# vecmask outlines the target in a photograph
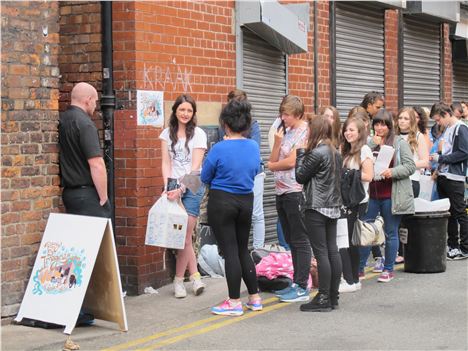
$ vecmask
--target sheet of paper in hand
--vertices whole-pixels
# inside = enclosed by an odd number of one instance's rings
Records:
[[[393,157],[395,149],[393,147],[386,145],[382,145],[379,152],[376,160],[374,166],[374,172],[376,176],[380,176],[385,170],[389,168],[390,163]]]

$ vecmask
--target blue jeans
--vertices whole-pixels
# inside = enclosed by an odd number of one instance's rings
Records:
[[[374,221],[379,214],[384,218],[385,242],[385,253],[384,270],[392,272],[394,269],[394,264],[397,254],[399,243],[398,229],[401,221],[401,215],[393,215],[391,211],[391,205],[392,207],[391,199],[378,200],[370,199],[367,213],[363,217],[363,221]],[[372,247],[361,247],[360,252],[360,266],[359,268],[361,272],[363,271]]]
[[[253,236],[253,245],[254,249],[261,248],[264,246],[265,236],[265,225],[263,205],[264,181],[265,177],[265,173],[264,172],[257,174],[254,180],[254,189],[253,187],[254,199],[252,216]]]
[[[283,232],[281,223],[279,218],[278,217],[277,224],[277,233],[279,245],[283,247],[287,250],[288,250],[289,252],[290,248],[286,241],[284,237],[284,233]]]

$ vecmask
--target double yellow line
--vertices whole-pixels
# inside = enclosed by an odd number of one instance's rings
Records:
[[[263,310],[250,312],[238,317],[219,316],[219,315],[189,323],[180,327],[170,329],[160,332],[138,339],[104,349],[101,351],[116,351],[133,349],[137,349],[141,351],[147,351],[156,349],[165,346],[199,335],[204,334],[241,321],[265,314],[272,311],[281,309],[290,305],[289,303],[280,303],[278,297],[272,297],[267,299],[263,300]],[[375,277],[381,273],[369,273],[368,269],[366,279]],[[395,270],[403,270],[403,265],[395,266]],[[313,291],[310,296],[315,296],[317,292]]]

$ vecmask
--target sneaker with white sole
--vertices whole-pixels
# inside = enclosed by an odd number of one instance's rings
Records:
[[[261,299],[257,299],[257,300],[248,301],[245,305],[247,308],[253,311],[260,311],[264,308],[263,307]]]
[[[447,259],[450,260],[457,260],[461,253],[461,251],[457,248],[450,248],[448,251],[447,255]]]
[[[373,272],[375,273],[379,273],[383,272],[384,266],[384,257],[379,257],[375,258],[375,264],[374,262]]]
[[[211,308],[211,312],[214,314],[218,315],[235,316],[241,316],[243,313],[242,303],[240,301],[238,302],[233,302],[232,300],[228,299],[224,301],[224,302],[217,306]]]
[[[345,293],[358,291],[357,290],[355,284],[349,284],[343,279],[342,278],[339,286],[339,290],[337,290],[341,293]]]
[[[362,289],[362,285],[360,281],[359,282],[354,284],[356,288],[356,290],[361,290]]]
[[[380,275],[378,279],[378,282],[382,282],[385,283],[389,282],[394,279],[394,272],[387,271],[383,271]]]
[[[296,286],[292,288],[289,292],[280,296],[279,298],[281,302],[292,302],[305,301],[309,301],[310,297],[310,292],[308,289],[304,289],[297,285]]]
[[[185,298],[187,295],[186,289],[184,285],[184,278],[180,278],[176,277],[175,276],[173,284],[174,286],[174,296],[177,298]]]
[[[192,287],[194,295],[197,296],[201,294],[206,286],[203,282],[202,283],[201,277],[199,272],[195,273],[190,277],[190,279],[192,282]]]

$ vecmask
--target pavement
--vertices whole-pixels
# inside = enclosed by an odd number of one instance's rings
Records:
[[[129,332],[120,332],[116,324],[98,320],[92,326],[75,328],[72,334],[72,340],[81,346],[81,350],[104,350],[108,351],[165,349],[170,350],[300,350],[323,349],[389,350],[402,349],[468,350],[468,320],[467,295],[468,259],[461,262],[447,262],[447,272],[439,274],[417,274],[403,273],[401,264],[395,280],[387,284],[376,283],[376,274],[369,274],[360,292],[341,296],[340,309],[331,313],[319,314],[302,313],[298,311],[298,304],[279,303],[276,297],[268,293],[261,293],[264,300],[264,310],[260,312],[247,312],[241,317],[212,316],[208,309],[226,298],[227,291],[225,279],[203,278],[208,287],[203,294],[197,297],[189,293],[185,299],[174,299],[172,285],[157,289],[157,293],[124,297]],[[63,329],[41,329],[12,324],[2,327],[2,350],[61,350],[66,339]],[[380,329],[391,329],[390,333],[379,334]],[[242,291],[244,301],[246,292],[244,285]]]

